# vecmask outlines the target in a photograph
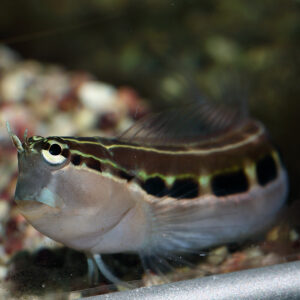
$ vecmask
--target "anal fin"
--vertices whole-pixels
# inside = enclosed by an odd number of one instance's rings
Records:
[[[96,274],[98,270],[99,270],[104,277],[111,282],[118,286],[122,286],[123,288],[130,289],[136,287],[132,285],[124,281],[123,281],[114,275],[109,269],[104,262],[100,254],[89,254],[88,257],[88,274],[91,282],[91,278],[93,281],[98,280],[98,275]]]

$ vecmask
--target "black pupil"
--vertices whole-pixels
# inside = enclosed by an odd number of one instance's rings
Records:
[[[61,145],[56,144],[52,144],[50,147],[49,151],[51,155],[57,155],[61,154],[61,150],[62,150],[60,146]]]

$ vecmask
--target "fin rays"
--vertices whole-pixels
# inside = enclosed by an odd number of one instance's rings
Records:
[[[246,116],[237,109],[231,109],[218,105],[213,105],[203,100],[199,102],[199,103],[168,111],[148,116],[135,123],[135,124],[123,133],[119,138],[121,141],[146,145],[159,145],[163,146],[178,145],[187,145],[196,141],[204,140],[212,136],[217,136],[230,129],[231,128],[236,126],[245,120]]]

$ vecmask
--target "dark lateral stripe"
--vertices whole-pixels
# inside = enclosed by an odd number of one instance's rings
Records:
[[[254,161],[273,150],[265,135],[263,127],[259,123],[251,121],[243,125],[244,126],[226,134],[183,149],[182,146],[169,147],[166,151],[161,152],[163,147],[144,147],[140,145],[125,144],[114,139],[96,138],[56,138],[59,142],[67,144],[71,150],[75,150],[83,156],[92,156],[99,159],[104,166],[111,164],[106,168],[111,169],[113,168],[135,174],[142,170],[149,175],[158,173],[164,176],[178,176],[184,174],[189,174],[192,176],[199,176],[204,168],[209,173],[213,173],[217,170],[229,169],[233,166],[243,166],[245,158]],[[231,142],[236,144],[240,143],[240,146],[235,146],[231,148]],[[193,149],[197,152],[188,152]],[[209,152],[211,147],[214,152]],[[200,152],[205,149],[204,153]],[[247,143],[243,143],[246,139]]]
[[[209,173],[213,173],[217,170],[222,170],[234,167],[243,166],[245,159],[249,160],[256,161],[261,157],[271,152],[273,148],[265,134],[261,134],[250,139],[249,143],[244,144],[239,147],[233,147],[232,149],[222,150],[222,145],[218,148],[220,151],[211,152],[207,151],[204,154],[200,152],[198,154],[186,152],[171,152],[163,153],[157,152],[148,148],[135,148],[123,146],[109,149],[111,155],[115,163],[119,166],[130,171],[137,172],[142,169],[145,173],[150,174],[158,173],[167,176],[171,175],[175,176],[185,174],[189,174],[192,176],[199,176],[204,168]],[[236,133],[240,139],[244,138],[244,133],[242,130]]]
[[[243,170],[238,171],[216,175],[212,178],[212,180],[211,185],[213,193],[217,196],[225,196],[240,193],[247,192],[249,185],[247,178]]]
[[[214,173],[219,170],[229,169],[233,167],[243,167],[245,160],[256,161],[261,157],[271,152],[273,149],[272,145],[266,140],[261,140],[242,148],[203,156],[204,155],[190,155],[162,154],[140,150],[126,149],[122,149],[114,150],[112,157],[115,164],[126,170],[136,173],[142,170],[149,175],[158,173],[164,176],[179,176],[183,174],[188,174],[192,176],[199,176],[204,169],[209,174]]]
[[[135,146],[131,144],[123,143],[113,139],[97,138],[59,138],[61,137],[48,138],[48,140],[56,140],[61,143],[67,144],[72,154],[72,158],[75,153],[85,158],[93,158],[100,161],[102,169],[122,178],[129,180],[130,176],[126,176],[126,174],[138,174],[141,170],[150,177],[154,174],[161,174],[162,176],[178,176],[187,175],[191,177],[199,177],[204,169],[208,174],[212,174],[222,170],[243,167],[245,164],[245,159],[255,162],[260,158],[271,152],[273,148],[264,132],[263,126],[256,122],[250,121],[240,128],[221,136],[201,142],[192,146],[186,147],[186,151],[180,146],[169,147],[167,152],[159,152],[163,147],[144,147],[140,145]],[[239,147],[235,146],[231,148],[231,142],[235,143],[241,143]],[[188,152],[192,149],[199,152]],[[211,147],[214,152],[209,152]],[[247,143],[242,142],[247,139]],[[205,149],[204,153],[200,152]]]

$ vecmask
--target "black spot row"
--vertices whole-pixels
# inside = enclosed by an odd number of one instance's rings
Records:
[[[72,155],[71,159],[71,163],[76,166],[80,165],[81,163],[81,157],[82,156],[78,155],[74,154],[76,155]]]
[[[169,195],[172,197],[180,199],[185,198],[194,198],[198,196],[199,192],[199,187],[197,182],[196,182],[192,179],[187,178],[185,179],[177,179],[174,183],[172,187],[169,191]]]
[[[275,179],[276,179],[277,175],[277,169],[276,164],[273,157],[269,154],[268,154],[257,162],[256,167],[256,174],[258,182],[261,186],[264,186]]]
[[[225,196],[245,192],[249,189],[249,185],[247,177],[242,169],[235,171],[217,175],[212,178],[211,185],[213,193],[217,196]],[[256,174],[258,183],[262,186],[266,185],[272,181],[277,178],[277,169],[276,164],[273,158],[270,153],[256,163]]]
[[[157,176],[158,177],[153,177],[148,179],[141,184],[142,188],[148,193],[155,196],[159,197],[168,196],[179,199],[190,198],[196,198],[199,194],[199,187],[197,182],[193,178],[179,179],[175,180],[175,181],[171,188],[167,187],[163,179]]]
[[[169,196],[174,198],[181,199],[196,198],[199,194],[199,184],[192,178],[176,179],[171,188],[168,188],[164,180],[158,176],[152,177],[141,183],[141,187],[148,193],[157,197]],[[249,183],[247,177],[242,169],[236,171],[219,174],[214,176],[211,181],[212,192],[217,196],[226,196],[234,194],[246,192],[249,188]],[[256,174],[258,183],[263,186],[274,180],[277,176],[277,169],[276,164],[272,156],[269,154],[259,160],[256,164]],[[80,155],[72,155],[71,160],[72,164],[77,166],[81,164],[83,158],[88,167],[101,172],[101,165],[99,161],[91,158],[86,159],[81,157]],[[121,170],[118,174],[121,178],[128,180],[129,181],[135,177]]]
[[[166,185],[165,184],[164,180],[159,177],[154,177],[147,179],[143,184],[142,182],[142,187],[146,192],[150,194],[158,197],[162,197],[168,194],[168,190]]]
[[[86,163],[87,167],[97,171],[102,172],[101,165],[101,163],[97,160],[92,158],[88,158],[87,160],[86,158]]]
[[[76,166],[78,166],[82,164],[84,162],[86,163],[87,167],[93,169],[97,171],[102,172],[101,164],[98,160],[91,158],[87,158],[79,156],[81,155],[74,154],[76,155],[72,155],[71,159],[71,163]]]
[[[249,188],[249,184],[246,176],[243,170],[237,170],[239,171],[230,172],[222,174],[219,174],[213,177],[212,180],[211,185],[213,193],[217,196],[225,196],[238,193],[246,192]]]

